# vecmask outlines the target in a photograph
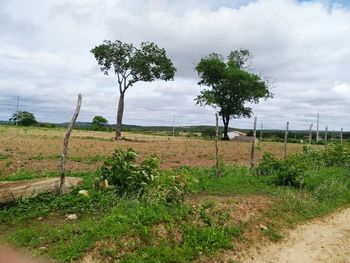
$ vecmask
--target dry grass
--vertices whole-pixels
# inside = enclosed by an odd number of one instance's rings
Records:
[[[94,170],[100,166],[102,158],[111,154],[115,148],[127,149],[129,147],[133,148],[139,155],[141,160],[153,153],[157,154],[161,161],[161,168],[169,168],[178,167],[182,165],[193,166],[212,166],[214,163],[214,142],[195,138],[157,136],[127,133],[123,133],[126,140],[118,141],[112,141],[113,133],[107,132],[81,131],[74,129],[69,145],[69,159],[67,163],[67,169],[71,171],[79,171]],[[62,143],[65,131],[64,129],[30,128],[0,126],[0,175],[8,175],[23,170],[28,170],[36,172],[57,171],[59,162],[59,156],[62,150]],[[227,164],[234,164],[249,165],[250,147],[250,143],[221,141],[219,144],[220,154],[223,160]],[[257,160],[261,159],[264,152],[270,152],[278,156],[282,156],[283,152],[283,144],[277,143],[263,143],[258,144],[256,152]],[[303,146],[299,144],[289,144],[289,153],[300,151]]]

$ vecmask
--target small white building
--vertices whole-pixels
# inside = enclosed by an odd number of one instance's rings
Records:
[[[251,142],[253,138],[252,136],[248,136],[246,135],[248,134],[237,131],[230,131],[232,132],[228,132],[228,136],[230,140],[234,141],[243,142]],[[256,144],[257,143],[259,142],[257,138],[255,140]]]
[[[246,136],[246,134],[238,131],[230,131],[232,132],[228,132],[228,136],[230,140],[232,140],[238,137],[242,136]]]

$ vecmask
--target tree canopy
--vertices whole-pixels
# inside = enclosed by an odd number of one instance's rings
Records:
[[[36,118],[35,118],[34,114],[26,111],[20,111],[12,114],[11,119],[10,117],[9,121],[18,122],[19,125],[28,126],[32,125],[37,124]]]
[[[92,129],[95,130],[101,130],[108,124],[108,120],[101,116],[94,116],[94,117],[92,121]]]
[[[118,87],[120,94],[118,108],[116,134],[116,139],[119,139],[121,135],[121,130],[124,107],[124,96],[127,89],[132,86],[138,81],[151,82],[157,79],[168,81],[173,79],[175,74],[176,70],[171,60],[167,57],[165,49],[158,47],[155,43],[149,42],[142,42],[139,48],[137,48],[132,44],[128,43],[124,43],[118,40],[114,41],[105,40],[101,45],[95,47],[91,51],[98,63],[102,72],[107,75],[111,72],[113,72],[117,75]]]
[[[226,60],[219,54],[213,53],[206,57],[202,58],[196,67],[196,70],[200,78],[199,85],[209,86],[209,89],[203,89],[195,100],[199,104],[212,106],[217,109],[223,120],[224,126],[224,138],[228,140],[228,125],[231,118],[251,117],[252,112],[252,108],[246,105],[249,103],[258,103],[261,98],[267,98],[272,97],[267,81],[258,75],[248,71],[248,66],[251,59],[251,55],[249,51],[245,49],[232,51]]]
[[[99,65],[101,70],[104,74],[108,75],[111,69],[118,77],[118,83],[122,82],[121,91],[125,90],[136,82],[141,81],[150,82],[157,79],[166,80],[173,80],[176,69],[170,59],[167,58],[165,49],[158,47],[154,42],[142,42],[139,48],[134,47],[133,44],[125,43],[118,40],[114,41],[105,40],[102,44],[92,49],[91,52],[95,57]]]

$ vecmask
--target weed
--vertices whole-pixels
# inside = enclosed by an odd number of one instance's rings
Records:
[[[283,234],[277,230],[270,226],[268,227],[267,228],[263,230],[263,232],[270,240],[275,242],[281,240],[283,238]]]
[[[84,162],[87,164],[92,164],[97,163],[105,159],[107,157],[98,154],[98,155],[91,156],[86,158]]]
[[[11,157],[12,155],[11,154],[1,153],[0,154],[0,160],[5,160]]]
[[[105,160],[104,164],[101,168],[99,174],[105,179],[106,179],[117,188],[118,193],[121,195],[130,195],[138,197],[142,195],[147,187],[153,182],[158,173],[159,162],[156,156],[152,156],[148,159],[144,160],[140,165],[135,164],[137,155],[132,149],[129,149],[125,152],[119,149],[116,149],[112,157]]]
[[[68,159],[72,161],[78,162],[82,162],[82,158],[79,156],[70,156],[66,159]]]

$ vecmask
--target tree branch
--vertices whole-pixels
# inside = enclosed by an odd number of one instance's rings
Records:
[[[122,79],[121,81],[119,73],[116,73],[117,77],[118,77],[119,89],[120,93],[124,92],[122,90]]]

